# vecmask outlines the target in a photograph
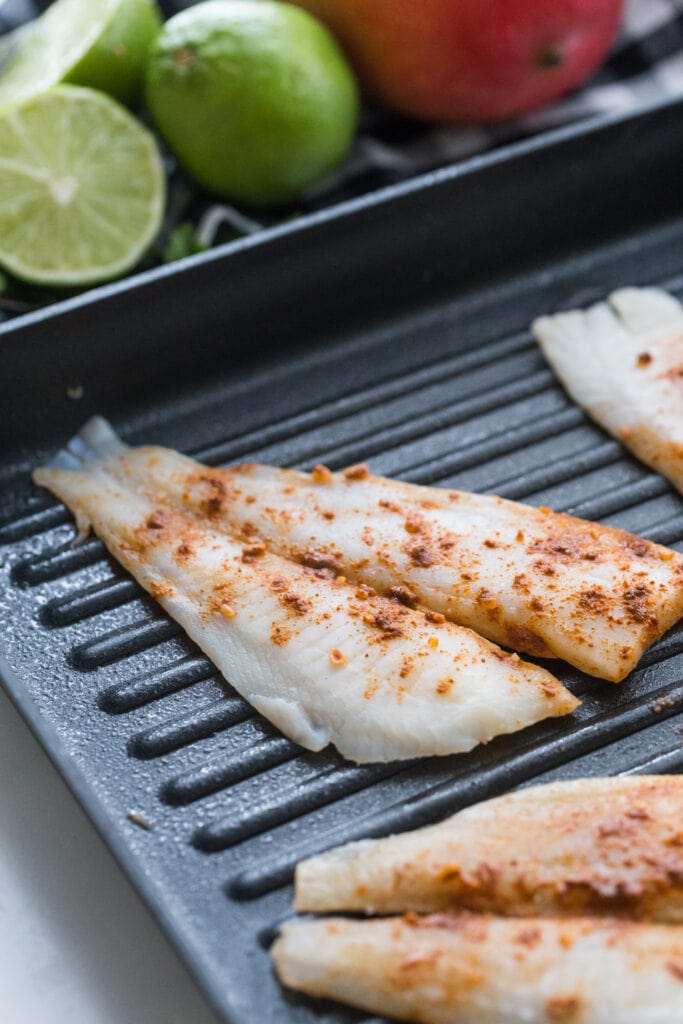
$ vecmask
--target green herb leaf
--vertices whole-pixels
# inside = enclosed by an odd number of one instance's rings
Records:
[[[194,227],[190,222],[183,222],[172,231],[162,254],[164,262],[169,263],[203,251],[207,248],[198,240]]]

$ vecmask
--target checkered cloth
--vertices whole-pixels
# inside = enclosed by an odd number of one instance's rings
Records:
[[[627,0],[623,28],[608,61],[586,86],[556,104],[524,118],[491,127],[427,125],[377,109],[365,110],[358,139],[349,157],[339,171],[305,203],[298,204],[296,212],[320,208],[563,124],[601,114],[627,112],[656,99],[683,95],[683,0]],[[269,218],[260,220],[197,196],[186,182],[172,182],[170,227],[186,217],[199,226],[199,237],[205,245],[221,238],[222,225],[240,233],[258,230]],[[0,0],[0,35],[40,12],[48,3],[29,0]],[[189,4],[187,0],[161,0],[165,12],[168,16]]]

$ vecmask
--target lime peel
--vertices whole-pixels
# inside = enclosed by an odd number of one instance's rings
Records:
[[[0,250],[0,265],[15,276],[32,283],[59,286],[83,286],[113,278],[131,269],[140,259],[159,231],[165,202],[165,176],[156,144],[151,134],[124,109],[108,97],[91,89],[67,85],[55,87],[0,118]]]
[[[124,103],[133,103],[139,95],[144,65],[149,47],[162,22],[154,0],[55,0],[39,18],[17,32],[0,55],[0,114],[15,107],[62,81],[97,88],[110,94]]]

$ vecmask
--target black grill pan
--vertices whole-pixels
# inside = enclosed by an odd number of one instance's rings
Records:
[[[266,950],[275,926],[290,911],[292,866],[299,857],[342,841],[422,825],[471,802],[534,780],[590,774],[679,770],[683,765],[683,629],[661,640],[624,685],[600,684],[564,667],[558,673],[585,701],[573,719],[548,722],[467,755],[409,765],[354,767],[328,752],[307,754],[278,734],[225,685],[202,655],[110,559],[96,539],[74,547],[74,529],[65,509],[31,487],[28,472],[95,412],[106,414],[129,442],[167,443],[216,464],[246,458],[305,467],[320,459],[334,467],[367,458],[376,471],[410,480],[500,493],[609,522],[675,546],[683,539],[683,505],[672,489],[592,425],[556,384],[526,328],[533,315],[592,300],[621,283],[659,283],[683,292],[683,104],[669,103],[624,119],[574,128],[485,157],[96,292],[0,327],[0,365],[2,369],[0,577],[1,674],[6,687],[223,1017],[234,1024],[349,1024],[366,1017],[284,994],[273,979]]]

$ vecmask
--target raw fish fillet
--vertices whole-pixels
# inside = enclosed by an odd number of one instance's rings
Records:
[[[610,294],[608,301],[583,310],[576,310],[538,319],[533,325],[533,330],[548,360],[568,392],[593,418],[644,462],[666,477],[683,493],[683,308],[676,298],[661,290],[648,288],[625,288]]]
[[[370,475],[363,466],[333,474],[319,466],[310,474],[250,464],[224,469],[208,468],[172,450],[149,447],[125,449],[102,420],[94,420],[87,429],[112,453],[106,469],[116,478],[163,491],[165,500],[210,522],[214,529],[267,541],[270,550],[313,567],[329,569],[411,605],[423,606],[512,649],[541,657],[558,656],[591,675],[619,682],[636,666],[645,650],[683,615],[683,555],[623,531],[490,496],[412,485]]]
[[[118,561],[154,596],[248,701],[295,742],[316,751],[332,742],[344,756],[359,762],[382,761],[465,751],[499,734],[512,732],[545,718],[571,712],[579,702],[548,672],[502,651],[473,632],[352,585],[323,568],[311,568],[268,552],[261,541],[237,539],[220,529],[210,509],[179,510],[155,480],[141,481],[127,472],[126,455],[110,457],[116,442],[91,432],[74,440],[52,467],[35,470],[34,481],[55,493],[72,511],[82,532],[92,527]]]
[[[271,952],[282,984],[314,996],[336,999],[374,1013],[430,1024],[679,1024],[683,1019],[683,927],[578,918],[565,920],[534,918],[519,921],[497,917],[443,914],[421,919],[415,917],[362,921],[334,918],[286,925]]]
[[[532,787],[469,808],[434,826],[378,840],[367,840],[346,845],[300,863],[296,871],[295,908],[305,912],[354,911],[379,914],[463,909],[507,915],[624,915],[683,925],[683,778],[676,775],[586,779]]]

